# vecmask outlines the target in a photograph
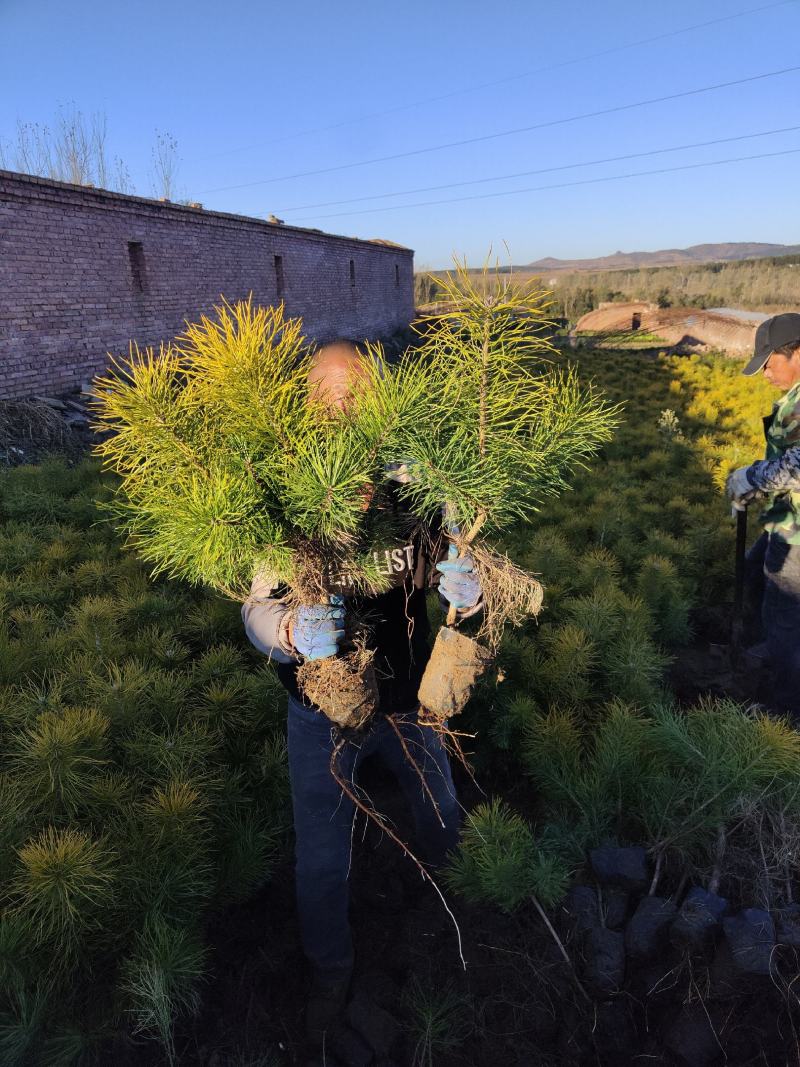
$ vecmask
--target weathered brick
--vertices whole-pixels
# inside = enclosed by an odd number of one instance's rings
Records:
[[[108,354],[127,354],[131,339],[143,347],[169,340],[224,298],[233,301],[251,295],[257,304],[278,302],[275,256],[281,256],[284,302],[289,315],[302,315],[307,336],[319,340],[341,337],[362,338],[384,335],[408,324],[413,315],[413,252],[400,246],[326,234],[235,215],[202,210],[0,171],[0,399],[75,387],[107,366]],[[136,282],[135,253],[128,252],[131,241],[143,246],[143,291]],[[350,260],[355,270],[355,288],[351,283]]]

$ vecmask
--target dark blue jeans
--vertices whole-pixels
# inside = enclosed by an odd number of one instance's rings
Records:
[[[800,712],[800,545],[792,545],[773,535],[764,533],[754,544],[747,556],[748,581],[761,599],[761,626],[771,677],[770,703],[778,711]]]
[[[348,885],[355,807],[331,775],[330,764],[334,743],[333,725],[322,713],[306,707],[290,695],[288,713],[288,751],[296,843],[296,893],[302,943],[306,955],[316,968],[331,975],[353,966],[353,949],[348,917],[349,893]],[[415,712],[395,718],[437,805],[441,821],[414,768],[408,762],[399,739],[385,719],[378,717],[373,726],[354,741],[348,741],[337,757],[337,771],[347,784],[356,780],[359,762],[376,751],[397,779],[412,809],[417,837],[415,852],[423,862],[440,863],[457,842],[460,819],[449,761],[440,739],[432,729],[418,725]]]

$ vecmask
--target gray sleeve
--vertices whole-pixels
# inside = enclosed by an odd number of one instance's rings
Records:
[[[267,580],[257,576],[252,583],[250,595],[242,606],[241,612],[246,635],[255,648],[277,662],[283,664],[298,662],[298,657],[294,653],[289,641],[288,630],[288,608],[282,600],[272,595],[277,588]]]
[[[800,444],[788,448],[780,457],[770,460],[759,461],[751,465],[747,470],[747,478],[753,487],[759,490],[770,493],[796,492],[800,491]]]

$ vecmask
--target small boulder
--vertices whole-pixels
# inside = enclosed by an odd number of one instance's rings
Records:
[[[618,991],[623,983],[625,974],[625,947],[624,936],[621,932],[613,931],[603,927],[596,927],[589,932],[585,942],[584,971],[587,982],[600,995],[609,995]]]
[[[671,927],[669,935],[674,946],[693,952],[701,951],[711,945],[721,928],[721,920],[728,907],[727,900],[698,886],[691,888],[684,899],[677,917]]]
[[[582,885],[574,885],[569,890],[562,904],[564,916],[563,921],[566,928],[581,936],[600,924],[598,894],[594,887]]]
[[[618,930],[624,926],[628,914],[630,895],[627,891],[616,886],[608,886],[603,890],[602,899],[605,924],[609,929]]]
[[[661,951],[677,912],[676,905],[670,900],[654,896],[648,896],[641,899],[625,931],[625,940],[626,950],[631,959],[642,960],[653,958]]]
[[[737,970],[742,974],[750,976],[769,975],[772,957],[776,942],[776,934],[775,925],[769,912],[762,909],[750,908],[723,920],[724,934]]]
[[[646,852],[643,847],[624,847],[604,846],[590,850],[590,862],[595,876],[601,883],[616,886],[631,891],[642,891],[647,887],[648,875]]]

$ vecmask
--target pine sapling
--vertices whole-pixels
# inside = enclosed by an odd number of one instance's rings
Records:
[[[133,349],[130,358],[97,384],[95,397],[99,428],[110,431],[96,449],[122,481],[111,508],[141,556],[159,573],[207,585],[233,600],[246,600],[256,575],[282,590],[290,612],[302,604],[328,604],[332,595],[373,595],[387,589],[391,579],[381,569],[374,550],[389,540],[400,544],[409,522],[387,506],[385,471],[388,456],[396,456],[399,431],[417,424],[426,395],[427,367],[407,360],[401,374],[388,372],[377,348],[363,361],[344,408],[333,408],[309,380],[312,358],[298,319],[285,318],[283,307],[257,308],[248,302],[219,308],[215,320],[204,318],[158,355]],[[297,678],[311,699],[341,725],[356,725],[375,709],[377,692],[363,629],[354,626],[344,655],[303,662]]]
[[[496,652],[504,627],[538,613],[543,598],[540,583],[493,547],[487,537],[531,516],[545,500],[568,488],[568,476],[587,461],[610,436],[616,412],[589,387],[581,386],[572,370],[558,368],[549,357],[555,352],[544,336],[547,325],[545,294],[535,284],[518,286],[504,274],[491,279],[487,267],[477,279],[461,264],[441,282],[443,313],[420,327],[422,342],[419,357],[427,363],[435,380],[434,409],[423,432],[408,433],[402,445],[413,475],[405,489],[417,512],[423,515],[444,504],[445,525],[451,541],[451,556],[471,555],[483,592],[483,616],[477,642],[453,630],[456,617],[452,609],[439,635],[420,692],[421,705],[433,722],[440,722],[462,708],[476,679]]]

